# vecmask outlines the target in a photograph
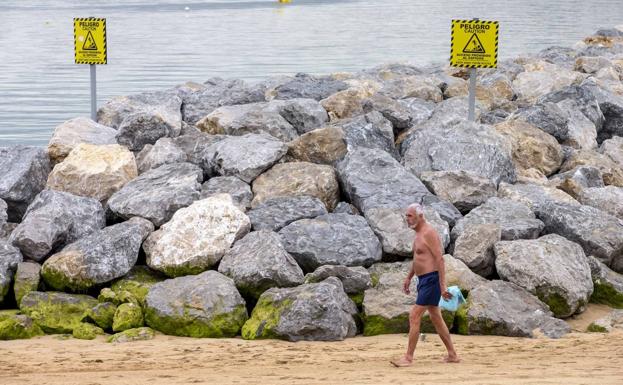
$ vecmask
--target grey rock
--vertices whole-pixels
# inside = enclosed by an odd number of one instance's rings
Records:
[[[382,252],[381,244],[363,217],[345,214],[327,214],[311,219],[302,219],[292,223],[280,230],[279,234],[286,249],[297,261],[304,271],[310,272],[322,265],[368,266],[381,260]]]
[[[482,124],[495,125],[499,123],[503,122],[507,120],[511,114],[507,111],[499,109],[494,110],[481,114],[480,120]]]
[[[298,134],[294,127],[285,119],[272,107],[266,103],[253,103],[251,104],[228,106],[220,107],[199,121],[196,125],[204,132],[211,134],[221,134],[238,136],[251,133],[265,133],[283,141],[290,141],[296,138]]]
[[[623,275],[613,271],[596,258],[592,256],[588,256],[588,262],[591,270],[591,274],[594,287],[593,295],[591,297],[589,302],[606,304],[612,307],[619,308],[623,308]]]
[[[216,194],[220,194],[224,193],[230,195],[235,205],[244,211],[251,206],[250,205],[253,198],[253,194],[249,185],[238,178],[233,176],[225,176],[221,177],[217,177],[211,178],[201,186],[201,199],[204,199]]]
[[[168,221],[176,211],[191,204],[200,197],[201,182],[203,181],[203,173],[199,167],[190,163],[174,163],[164,165],[143,174],[128,183],[110,197],[108,204],[109,209],[118,216],[125,219],[137,216],[150,220],[156,226],[160,226]]]
[[[381,208],[373,208],[366,211],[365,216],[370,226],[381,242],[385,254],[392,256],[413,257],[413,243],[416,233],[410,228],[406,222],[404,208]],[[442,255],[445,248],[450,244],[450,237],[449,228],[447,222],[443,220],[435,210],[429,207],[424,207],[424,214],[426,221],[437,231],[442,249]]]
[[[539,332],[550,338],[559,338],[570,331],[570,327],[565,321],[554,318],[547,305],[524,289],[510,282],[496,280],[483,283],[470,291],[465,315],[458,321],[460,334],[498,335],[516,337],[536,337]]]
[[[183,96],[183,103],[181,109],[183,121],[193,125],[219,107],[226,105],[245,104],[265,101],[264,92],[261,87],[257,87],[251,86],[241,80],[237,79],[226,80],[218,78],[214,78],[209,80],[203,85],[187,92]]]
[[[292,288],[274,288],[267,291],[261,296],[249,320],[243,327],[242,334],[243,339],[272,338],[278,338],[293,341],[309,340],[314,341],[334,341],[356,336],[357,328],[353,317],[357,312],[356,305],[350,300],[344,291],[340,280],[333,276],[320,283],[311,283]]]
[[[321,215],[327,214],[326,206],[318,198],[307,196],[294,196],[292,197],[278,197],[270,199],[258,205],[247,213],[254,230],[265,230],[278,231],[285,226],[300,219],[309,218],[314,218]]]
[[[623,187],[606,186],[601,188],[587,188],[582,191],[579,197],[580,202],[584,205],[592,206],[601,210],[620,219],[623,219]]]
[[[610,139],[603,141],[600,147],[599,152],[611,158],[619,167],[623,169],[623,137],[615,136]]]
[[[394,138],[392,124],[379,112],[374,111],[351,119],[335,122],[334,124],[340,127],[344,133],[348,149],[351,150],[357,147],[361,147],[379,149],[389,153],[396,159],[398,154],[394,144]]]
[[[42,148],[17,145],[10,147],[0,147],[0,174],[2,177],[0,180],[0,199],[3,199],[8,206],[8,220],[14,222],[19,222],[27,207],[39,192],[44,189],[49,174],[51,170],[50,162],[47,153]]]
[[[443,256],[445,264],[446,274],[446,283],[448,287],[453,286],[459,286],[463,292],[467,291],[468,292],[487,280],[481,276],[473,272],[465,263],[449,254]]]
[[[329,120],[327,112],[319,102],[313,99],[291,99],[287,100],[274,100],[269,103],[269,108],[273,108],[287,121],[295,128],[299,135],[309,132],[320,127]]]
[[[250,183],[258,176],[277,162],[286,154],[288,147],[285,143],[269,135],[263,134],[247,134],[239,137],[228,137],[216,143],[212,147],[213,155],[210,161],[214,166],[215,171],[222,176],[235,176],[248,183]]]
[[[381,90],[379,90],[379,94],[387,96],[393,99],[403,99],[415,97],[436,102],[441,102],[443,97],[442,91],[433,79],[422,75],[415,75],[411,76],[404,76],[392,78],[383,82],[383,86]]]
[[[318,77],[305,74],[297,74],[294,78],[278,86],[273,91],[269,91],[275,99],[283,100],[288,99],[302,98],[313,99],[319,101],[337,92],[347,89],[348,85],[341,81],[332,79],[331,77]]]
[[[581,245],[587,255],[593,255],[617,272],[623,272],[623,221],[600,210],[587,206],[581,206],[550,202],[535,210],[536,214],[545,224],[544,232],[557,234]]]
[[[595,96],[589,87],[573,85],[545,95],[540,98],[538,102],[543,103],[549,102],[558,104],[566,100],[571,101],[572,108],[579,110],[587,119],[593,123],[597,131],[601,130],[605,119],[598,102]]]
[[[461,213],[465,214],[477,207],[485,203],[489,198],[497,196],[496,186],[491,180],[466,171],[443,171],[431,172],[427,171],[422,173],[420,177],[425,186],[436,195],[446,200],[454,205]]]
[[[566,203],[574,205],[579,205],[579,203],[572,197],[558,188],[541,185],[518,183],[513,185],[504,183],[501,183],[498,190],[498,197],[500,198],[509,199],[521,203],[527,206],[533,211],[549,202],[555,202]]]
[[[593,291],[593,285],[590,268],[583,250],[579,245],[555,234],[549,234],[535,240],[527,240],[505,241],[496,243],[494,248],[496,257],[495,264],[498,273],[501,278],[511,282],[527,290],[548,305],[556,317],[564,318],[583,311]]]
[[[99,109],[97,115],[97,122],[117,129],[116,139],[119,144],[124,145],[134,151],[139,151],[147,144],[153,144],[162,137],[175,137],[180,134],[182,118],[181,111],[182,99],[175,92],[167,91],[158,91],[114,98]]]
[[[594,95],[604,116],[604,121],[603,128],[598,132],[597,142],[600,143],[614,136],[623,136],[623,97],[607,90],[599,86],[593,81],[587,80],[584,84]]]
[[[236,286],[242,295],[250,296],[257,299],[264,292],[273,287],[289,287],[301,285],[304,280],[303,272],[295,260],[285,249],[278,234],[268,230],[252,231],[235,244],[223,257],[219,265],[218,271],[234,280]]]
[[[451,233],[452,239],[456,240],[467,227],[478,224],[498,224],[501,228],[501,238],[504,240],[527,239],[532,239],[537,238],[545,226],[526,205],[511,200],[496,198],[489,199],[486,203],[473,210],[468,214],[457,222]]]
[[[9,292],[10,287],[13,280],[13,277],[19,263],[22,262],[23,258],[19,250],[0,238],[0,303],[2,303]]]
[[[405,106],[406,105],[389,97],[377,94],[363,101],[363,109],[366,114],[373,111],[377,111],[382,114],[384,118],[388,120],[392,125],[394,132],[399,132],[406,129],[410,126],[413,119],[410,109]]]
[[[603,177],[601,172],[598,168],[590,166],[579,166],[571,170],[555,175],[550,180],[551,184],[557,188],[565,192],[574,198],[578,200],[583,190],[587,188],[603,188],[604,186]]]
[[[17,265],[14,281],[14,292],[17,305],[19,306],[22,298],[28,293],[32,291],[37,291],[40,283],[40,277],[41,265],[33,262],[22,262]]]
[[[354,215],[359,215],[359,212],[357,208],[351,204],[346,202],[339,202],[336,206],[333,211],[333,213],[342,213]]]
[[[154,228],[152,223],[142,218],[133,218],[128,221],[99,230],[67,246],[57,253],[53,255],[43,264],[41,274],[47,285],[57,290],[85,290],[97,285],[109,282],[128,273],[137,261],[141,244]]]
[[[10,242],[21,250],[23,255],[33,260],[41,262],[51,253],[95,231],[103,228],[106,223],[105,212],[100,202],[94,198],[82,197],[59,191],[45,189],[39,193],[28,208],[21,223],[12,232]]]
[[[166,334],[193,337],[232,337],[237,334],[248,317],[245,302],[237,290],[233,280],[215,271],[207,271],[200,274],[176,278],[163,281],[152,286],[146,298],[145,311],[145,322],[154,329]]]
[[[556,138],[559,142],[563,143],[569,139],[569,117],[556,103],[550,102],[542,102],[518,111],[515,116],[518,119],[526,122],[540,129]]]
[[[136,155],[136,160],[139,173],[140,174],[165,164],[184,162],[187,162],[187,156],[185,152],[176,145],[172,138],[159,138],[154,145],[148,144]]]
[[[536,56],[550,63],[555,64],[568,69],[573,69],[574,67],[575,58],[578,54],[577,51],[569,47],[551,46],[540,51]]]
[[[398,100],[399,104],[406,108],[410,116],[411,125],[416,125],[420,123],[424,122],[430,118],[435,110],[436,104],[430,101],[417,98],[409,98],[405,99]],[[388,118],[390,121],[392,120]]]
[[[195,134],[183,135],[173,139],[175,144],[186,154],[187,160],[189,162],[199,166],[204,170],[204,175],[207,177],[215,175],[213,168],[213,165],[210,160],[213,154],[212,145],[224,139],[226,136],[218,135],[211,135],[203,133]]]
[[[31,318],[47,333],[53,334],[60,333],[70,333],[81,325],[84,317],[90,309],[97,305],[97,300],[89,295],[70,294],[58,292],[46,292],[32,291],[25,295],[20,302],[20,311]]]
[[[329,277],[337,277],[342,283],[344,290],[347,294],[356,294],[363,293],[364,291],[372,286],[370,275],[367,269],[359,266],[351,267],[340,265],[324,265],[319,267],[313,272],[305,275],[305,283],[315,283],[323,281]]]
[[[0,237],[2,237],[1,232],[2,234],[3,228],[7,223],[8,217],[7,210],[8,206],[4,200],[0,199]]]
[[[501,227],[496,224],[476,224],[466,228],[456,240],[454,247],[453,256],[463,262],[474,272],[483,277],[489,277],[495,272],[495,256],[493,248],[496,243],[501,240]]]
[[[53,163],[57,163],[62,162],[75,146],[80,143],[86,143],[98,145],[116,144],[116,137],[117,132],[115,129],[99,124],[88,118],[80,117],[65,122],[59,125],[54,129],[54,133],[47,146],[49,157]]]
[[[469,122],[462,122],[448,128],[423,129],[414,132],[409,141],[402,143],[402,164],[410,171],[419,176],[426,171],[466,171],[493,180],[496,185],[501,181],[512,183],[516,180],[515,166],[512,161],[512,147],[509,140],[496,132],[492,127]]]
[[[594,321],[588,326],[587,331],[592,332],[611,332],[615,328],[619,329],[623,329],[623,310],[617,309],[610,312],[605,316]]]

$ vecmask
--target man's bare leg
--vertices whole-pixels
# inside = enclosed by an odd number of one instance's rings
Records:
[[[437,306],[429,306],[428,311],[432,322],[437,332],[445,346],[448,352],[448,354],[444,359],[445,362],[452,363],[456,363],[461,362],[454,348],[448,328],[443,320],[440,308]]]
[[[410,324],[408,342],[407,351],[405,355],[400,359],[391,361],[394,366],[399,367],[410,366],[412,363],[414,353],[419,338],[420,326],[421,319],[426,309],[426,307],[418,305],[414,305],[410,312],[409,318]]]

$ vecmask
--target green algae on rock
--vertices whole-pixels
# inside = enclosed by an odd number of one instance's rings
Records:
[[[22,299],[20,305],[20,310],[25,314],[32,318],[46,333],[58,334],[59,333],[71,333],[80,323],[89,310],[97,304],[97,299],[86,295],[69,294],[57,292],[42,292],[34,291],[27,294]]]
[[[133,303],[124,303],[119,305],[114,315],[113,323],[112,328],[114,332],[120,332],[128,329],[137,328],[143,326],[144,321],[143,314],[140,306]]]
[[[41,267],[38,263],[30,262],[22,262],[18,264],[14,280],[14,290],[16,302],[18,306],[23,296],[29,292],[37,290],[40,282],[40,273]]]
[[[144,307],[145,300],[150,288],[155,284],[164,280],[165,278],[158,273],[150,269],[146,266],[134,266],[128,274],[116,281],[111,286],[111,290],[118,294],[125,291],[131,293],[139,302]]]
[[[15,314],[13,315],[7,315],[0,318],[0,340],[28,339],[33,337],[42,335],[44,334],[41,328],[29,317],[24,315]]]
[[[141,327],[137,328],[129,329],[119,333],[117,333],[109,337],[107,341],[110,343],[121,343],[137,341],[153,339],[156,334],[154,330],[148,327]]]
[[[105,334],[103,329],[99,327],[89,323],[80,323],[73,328],[72,335],[73,337],[79,339],[89,340],[96,339],[97,335],[101,335]]]
[[[117,306],[110,302],[104,302],[98,304],[88,311],[86,318],[87,320],[92,321],[98,326],[105,330],[112,330],[113,324],[114,316],[117,310]]]

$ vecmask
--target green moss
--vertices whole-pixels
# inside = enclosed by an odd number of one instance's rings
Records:
[[[29,293],[23,297],[20,306],[20,310],[25,314],[32,318],[46,333],[71,333],[74,328],[82,321],[91,308],[97,305],[97,301],[92,297],[84,295],[76,295],[54,292],[38,292],[34,291]]]
[[[98,301],[102,303],[106,302],[110,302],[118,306],[124,303],[133,303],[141,306],[141,302],[129,291],[123,290],[116,292],[109,288],[103,288],[100,292],[98,297]]]
[[[541,295],[537,291],[537,296],[545,303],[549,306],[555,317],[562,317],[569,316],[572,311],[570,307],[567,302],[563,296],[557,293],[551,293],[548,295]]]
[[[121,343],[153,339],[155,336],[155,331],[148,327],[140,327],[126,330],[122,332],[115,334],[108,338],[108,342],[115,343]]]
[[[14,283],[14,290],[16,302],[19,306],[20,301],[26,294],[32,291],[37,291],[39,284],[39,280],[16,279]]]
[[[151,287],[155,284],[164,280],[164,277],[145,266],[135,266],[128,274],[111,285],[111,289],[116,293],[127,292],[131,293],[134,298],[144,307],[146,297]]]
[[[39,336],[44,334],[43,330],[30,318],[24,315],[13,315],[4,317],[0,322],[0,340],[28,339],[35,336]]]
[[[104,331],[99,327],[96,326],[89,323],[80,323],[73,329],[72,334],[73,337],[79,339],[90,340],[95,339],[97,335],[103,335]]]
[[[105,330],[111,330],[112,328],[115,313],[117,309],[117,306],[110,302],[104,302],[98,304],[89,311],[86,318],[89,321],[91,321],[100,327]]]
[[[100,292],[98,296],[98,301],[102,303],[106,302],[110,302],[116,305],[119,303],[117,303],[118,301],[117,296],[115,292],[109,288],[103,288]]]
[[[48,287],[60,291],[72,291],[74,292],[88,289],[96,284],[94,281],[86,279],[73,279],[64,274],[63,270],[58,270],[52,265],[46,264],[44,263],[41,270],[41,276]]]
[[[120,332],[128,329],[137,328],[143,326],[144,321],[142,309],[139,305],[132,303],[124,303],[119,305],[114,315],[113,323],[112,328],[114,332]]]
[[[605,327],[598,325],[594,324],[596,323],[591,323],[587,328],[587,332],[594,332],[603,333],[607,333],[608,331]]]
[[[371,284],[373,288],[377,287],[378,284],[380,279],[380,275],[379,274],[371,273],[370,276],[371,280]]]
[[[356,304],[358,308],[362,308],[361,307],[363,303],[364,295],[364,293],[359,293],[355,294],[348,294],[349,298]]]
[[[20,310],[16,309],[9,309],[5,310],[0,310],[0,321],[2,321],[6,319],[13,318],[13,316],[20,314]]]
[[[364,329],[363,334],[367,336],[386,334],[395,334],[408,333],[410,328],[409,323],[409,313],[405,313],[391,319],[388,319],[377,315],[369,316],[363,315]],[[428,313],[422,317],[420,325],[420,333],[437,333]],[[443,310],[442,313],[442,317],[448,329],[452,328],[455,316],[454,313]]]
[[[456,313],[454,322],[456,326],[457,333],[461,335],[469,335],[468,309],[468,305],[463,305],[458,308]]]
[[[269,296],[262,296],[253,310],[251,317],[247,321],[242,328],[242,338],[249,340],[268,338],[279,338],[275,331],[279,323],[280,317],[284,310],[292,305],[293,300],[287,299],[281,301],[275,302],[273,298]]]
[[[592,295],[590,298],[590,302],[594,303],[605,304],[610,306],[614,308],[623,309],[623,293],[616,290],[612,285],[597,279],[594,283],[594,290]]]
[[[182,317],[172,317],[159,315],[153,308],[147,308],[145,316],[146,323],[153,328],[166,334],[199,338],[213,338],[232,337],[237,334],[247,318],[247,313],[245,305],[241,304],[230,313],[220,314],[209,319],[198,317],[190,312],[189,309],[185,309]]]

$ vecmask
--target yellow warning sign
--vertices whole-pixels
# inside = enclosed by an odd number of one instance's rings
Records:
[[[496,68],[498,57],[498,43],[499,25],[497,21],[470,20],[452,20],[451,37],[451,55],[450,62],[451,66],[473,68]]]
[[[106,28],[106,20],[103,18],[74,18],[74,40],[75,64],[107,64]]]

